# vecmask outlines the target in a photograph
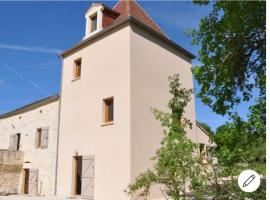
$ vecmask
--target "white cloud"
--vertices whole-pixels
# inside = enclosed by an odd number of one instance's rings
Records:
[[[3,43],[0,42],[0,48],[4,49],[15,50],[23,51],[36,52],[44,53],[59,54],[63,51],[62,50],[53,48],[37,47],[30,47],[18,45]]]
[[[28,83],[33,86],[33,87],[37,89],[43,93],[47,95],[49,94],[48,91],[47,91],[40,86],[35,82],[32,80],[28,78],[27,78],[19,72],[13,68],[5,64],[1,64],[0,62],[0,65],[12,72],[18,77],[24,81]]]

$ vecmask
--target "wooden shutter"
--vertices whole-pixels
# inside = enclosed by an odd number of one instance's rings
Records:
[[[39,129],[36,130],[35,139],[35,148],[39,148],[40,144],[40,133]]]
[[[41,148],[47,148],[48,146],[48,136],[49,128],[42,128],[41,136],[40,145]]]
[[[94,199],[94,170],[95,163],[94,156],[83,156],[82,159],[82,167],[81,184],[81,196],[84,198],[90,199]]]
[[[9,148],[11,150],[13,150],[14,146],[14,135],[10,135],[10,139]]]
[[[28,195],[33,196],[37,196],[38,194],[38,169],[29,169],[29,174],[28,189]]]
[[[13,135],[14,139],[13,140],[13,150],[17,150],[18,140],[18,136],[17,135]]]

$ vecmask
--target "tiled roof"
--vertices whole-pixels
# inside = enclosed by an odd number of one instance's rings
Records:
[[[195,56],[193,54],[174,42],[174,41],[170,40],[162,30],[140,6],[135,0],[120,0],[112,9],[103,4],[98,4],[104,7],[103,13],[103,17],[102,21],[103,29],[95,34],[85,38],[74,46],[66,51],[62,52],[60,56],[64,58],[69,55],[73,52],[78,50],[89,44],[93,40],[98,37],[110,31],[127,22],[138,25],[145,30],[149,32],[154,36],[157,37],[165,42],[178,51],[181,52],[189,58],[194,60]]]
[[[121,14],[115,19],[114,23],[116,23],[122,19],[128,16],[134,17],[135,18],[139,21],[143,23],[152,29],[165,36],[164,32],[161,29],[152,19],[135,0],[120,0],[112,9]]]

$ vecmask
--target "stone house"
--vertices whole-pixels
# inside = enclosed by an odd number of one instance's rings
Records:
[[[32,196],[39,195],[52,195],[55,193],[56,163],[58,128],[59,96],[55,95],[35,102],[0,116],[0,149],[8,149],[9,152],[1,150],[4,159],[0,160],[0,165],[2,164],[4,170],[5,166],[16,165],[18,161],[11,159],[7,159],[12,157],[12,154],[19,154],[15,152],[23,152],[23,154],[20,158],[22,167],[15,172],[11,177],[9,173],[2,173],[0,168],[0,179],[7,181],[0,186],[0,190],[8,190],[15,187],[16,193],[24,194],[28,194]],[[8,160],[12,163],[7,163],[7,160]],[[5,192],[10,194],[10,191]]]
[[[168,38],[158,25],[151,18],[136,2],[131,1],[119,1],[112,9],[103,4],[93,4],[87,11],[85,15],[86,22],[85,35],[80,43],[61,54],[62,62],[61,100],[58,95],[46,98],[0,116],[0,149],[6,149],[23,152],[23,163],[18,186],[19,193],[33,195],[52,195],[78,197],[97,200],[114,199],[120,200],[131,199],[123,192],[127,185],[135,180],[136,176],[151,166],[150,159],[158,148],[163,135],[160,125],[155,119],[150,109],[154,107],[164,111],[168,111],[167,104],[170,97],[168,91],[168,76],[179,73],[181,81],[185,88],[193,88],[193,83],[191,71],[191,61],[195,56]],[[190,139],[199,144],[202,153],[210,143],[207,133],[196,120],[194,96],[186,108],[186,117],[190,119],[193,124],[193,128],[187,130],[187,135]],[[156,199],[163,197],[158,187],[154,187],[149,198]]]

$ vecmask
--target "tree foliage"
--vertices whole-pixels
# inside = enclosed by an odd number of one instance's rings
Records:
[[[216,143],[217,147],[211,151],[213,155],[218,161],[213,167],[216,173],[212,175],[212,180],[219,179],[219,184],[213,183],[214,188],[219,188],[216,190],[214,190],[212,195],[218,199],[237,199],[241,200],[246,198],[254,200],[261,199],[265,199],[265,183],[261,183],[260,188],[256,192],[252,193],[246,193],[240,190],[237,183],[237,178],[240,173],[244,170],[248,169],[252,169],[256,171],[261,175],[265,176],[265,154],[261,153],[264,152],[265,145],[261,144],[261,147],[256,146],[254,147],[253,145],[259,144],[256,137],[248,130],[250,126],[248,122],[243,121],[239,116],[235,115],[231,123],[227,123],[217,128],[216,133],[211,139]],[[225,177],[229,177],[231,181],[226,181]]]
[[[198,95],[204,103],[208,105],[217,113],[224,115],[242,101],[249,101],[252,96],[252,92],[254,88],[258,88],[261,96],[265,96],[265,82],[266,60],[266,2],[262,1],[214,1],[213,8],[209,16],[202,18],[200,22],[199,30],[193,30],[191,34],[194,44],[201,44],[201,48],[199,52],[199,59],[203,65],[194,68],[193,71],[195,77],[201,86],[201,89]],[[204,4],[208,1],[195,1],[200,4]]]
[[[259,172],[260,174],[265,175],[265,162],[266,158],[265,154],[266,126],[266,19],[266,1],[216,1],[210,2],[206,0],[194,0],[194,4],[204,5],[211,4],[213,7],[209,15],[201,19],[199,29],[191,31],[190,34],[193,39],[193,44],[197,45],[200,44],[199,59],[202,64],[193,68],[193,73],[201,87],[198,97],[215,112],[222,115],[230,114],[232,121],[223,125],[218,128],[212,138],[218,147],[210,151],[214,158],[217,158],[218,162],[212,162],[214,171],[210,174],[209,179],[216,189],[212,196],[216,199],[265,199],[265,188],[261,187],[256,192],[249,194],[243,193],[237,185],[236,178],[242,170],[250,168]],[[255,104],[249,107],[248,121],[243,121],[234,110],[239,103],[250,100],[256,93]],[[230,181],[224,181],[224,177],[231,176]]]
[[[171,113],[166,113],[153,108],[153,112],[156,119],[160,121],[161,125],[164,129],[164,137],[161,143],[161,147],[157,151],[153,159],[154,164],[152,169],[148,169],[146,172],[139,175],[134,183],[129,185],[127,192],[129,195],[139,193],[138,195],[146,198],[149,193],[150,187],[154,184],[159,184],[166,194],[166,195],[175,200],[186,199],[187,197],[187,188],[195,194],[199,198],[202,194],[202,190],[204,183],[204,177],[201,172],[201,163],[196,153],[197,145],[187,138],[185,128],[191,127],[192,125],[190,121],[184,117],[184,110],[191,97],[192,90],[182,88],[179,79],[179,75],[175,75],[169,78],[170,82],[170,93],[172,96],[168,104]]]

